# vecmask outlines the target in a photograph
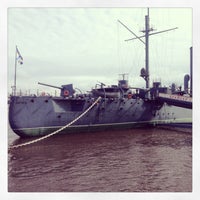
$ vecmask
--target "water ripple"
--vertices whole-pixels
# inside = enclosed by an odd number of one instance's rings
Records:
[[[9,191],[40,192],[38,191],[49,192],[79,192],[83,191],[94,192],[167,192],[187,192],[192,190],[192,134],[159,129],[137,129],[123,132],[122,131],[95,133],[60,135],[48,139],[44,141],[12,151],[9,155],[8,172]],[[21,143],[24,139],[19,139],[14,143]]]

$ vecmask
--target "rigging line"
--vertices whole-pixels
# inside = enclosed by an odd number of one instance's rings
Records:
[[[128,48],[126,44],[125,44],[123,40],[120,40],[121,36],[120,27],[119,23],[117,21],[118,33],[118,62],[119,60],[118,67],[119,65],[118,72],[120,73],[124,73],[125,67],[126,65],[127,67],[128,62],[127,64],[128,52],[130,51],[127,51],[127,47]]]
[[[118,73],[123,73],[124,71],[125,60],[127,52],[125,49],[124,45],[125,45],[123,41],[121,39],[121,32],[119,23],[117,21],[118,33],[118,42],[117,40],[118,44]]]
[[[138,48],[136,49],[137,55],[136,59],[137,63],[136,61],[135,63],[133,59],[133,65],[135,65],[135,69],[137,70],[137,77],[140,72],[140,70],[138,70],[146,64],[144,64],[144,60],[143,49],[142,48]]]
[[[130,32],[138,39],[144,44],[146,43],[132,31],[124,24],[119,20],[117,21],[122,25]]]
[[[166,32],[177,29],[179,28],[177,27],[169,29],[168,29],[161,31],[160,31],[153,33],[149,34],[149,36],[150,36],[162,33]],[[143,36],[138,36],[134,38],[124,40],[127,41],[128,41],[141,38],[145,37],[145,35],[141,35]]]
[[[120,53],[121,49],[120,48],[120,34],[119,27],[119,23],[115,23],[117,24],[117,52],[118,56],[117,54],[118,62],[118,71],[120,71],[121,66]]]

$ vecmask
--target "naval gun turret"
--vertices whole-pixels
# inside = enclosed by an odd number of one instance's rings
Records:
[[[68,97],[73,96],[73,95],[75,92],[75,90],[73,88],[73,84],[69,84],[63,85],[60,87],[47,84],[38,82],[38,84],[54,88],[59,89],[60,89],[60,96],[64,97]]]

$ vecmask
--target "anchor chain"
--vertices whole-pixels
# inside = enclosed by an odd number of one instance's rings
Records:
[[[14,145],[9,147],[8,150],[9,152],[11,149],[18,148],[23,146],[27,146],[27,145],[35,143],[50,137],[60,132],[74,123],[81,118],[95,106],[101,98],[102,97],[98,97],[94,103],[89,107],[80,115],[72,121],[59,129],[49,134],[34,140],[24,143],[18,145]]]

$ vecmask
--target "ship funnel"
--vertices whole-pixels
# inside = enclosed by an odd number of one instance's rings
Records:
[[[172,83],[171,88],[172,95],[174,92],[175,94],[176,88],[176,87],[175,83]]]
[[[190,50],[190,96],[192,96],[192,76],[193,62],[193,47],[191,47]]]
[[[187,95],[188,93],[188,83],[190,79],[190,77],[187,73],[184,77],[184,90]]]

